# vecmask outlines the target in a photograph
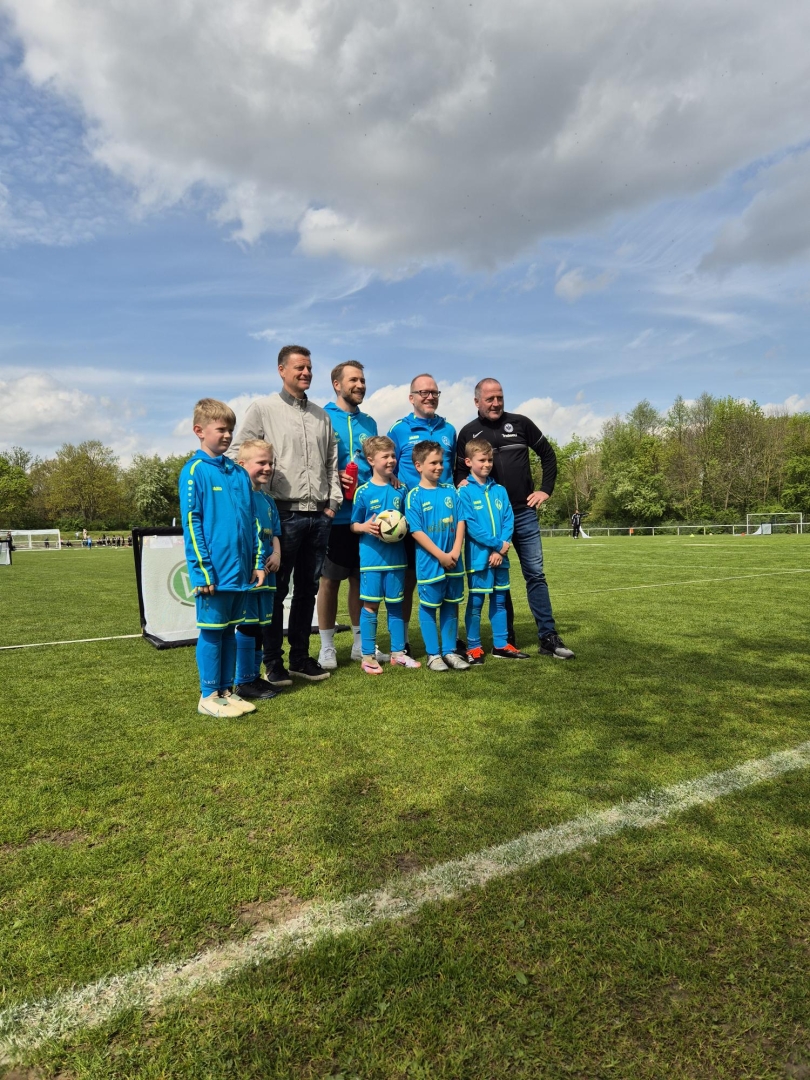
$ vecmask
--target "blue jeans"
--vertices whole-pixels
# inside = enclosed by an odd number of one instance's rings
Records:
[[[271,624],[263,628],[264,660],[268,670],[283,659],[283,626],[284,608],[283,603],[289,591],[290,579],[294,574],[294,589],[288,625],[289,658],[290,666],[295,667],[309,656],[309,643],[316,598],[331,528],[331,518],[321,512],[288,511],[279,512],[282,528],[281,541],[281,564],[276,576],[276,591]]]
[[[529,606],[537,625],[539,638],[556,631],[548,587],[543,567],[543,557],[540,530],[536,510],[530,507],[514,509],[514,530],[512,539],[513,549],[519,560],[526,585]],[[513,614],[511,596],[507,593],[508,604],[509,640],[514,643]]]

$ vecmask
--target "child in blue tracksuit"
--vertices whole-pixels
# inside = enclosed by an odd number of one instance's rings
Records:
[[[199,634],[196,653],[202,691],[197,712],[214,717],[235,717],[255,711],[255,706],[230,691],[234,683],[236,660],[235,626],[247,617],[246,592],[254,585],[264,585],[263,552],[254,497],[247,471],[223,456],[231,442],[236,416],[224,403],[206,397],[194,406],[193,429],[200,442],[200,450],[186,463],[179,477],[179,495],[189,576],[195,592]]]
[[[459,515],[458,494],[452,485],[439,483],[444,465],[441,444],[431,440],[425,440],[413,446],[412,461],[420,477],[419,484],[408,492],[406,500],[406,521],[416,543],[416,571],[419,601],[419,621],[428,657],[427,666],[430,671],[465,670],[471,665],[456,652],[458,621],[458,607],[463,597],[463,565],[461,557],[465,526]],[[436,615],[439,611],[440,637],[436,629]]]
[[[386,511],[403,512],[404,492],[393,487],[391,481],[396,463],[396,454],[394,442],[386,436],[373,436],[364,442],[364,451],[372,467],[372,475],[369,482],[360,486],[355,493],[352,509],[351,531],[359,536],[360,560],[360,598],[363,604],[360,620],[362,659],[361,668],[365,674],[380,675],[383,670],[376,656],[376,636],[380,603],[385,599],[391,647],[390,664],[395,667],[418,668],[422,666],[405,653],[405,629],[402,611],[406,562],[404,541],[386,542],[380,536],[379,515]]]
[[[466,547],[465,556],[469,593],[465,619],[467,638],[467,660],[472,665],[484,664],[484,651],[481,644],[480,629],[482,611],[485,595],[490,597],[489,611],[493,637],[492,656],[510,659],[528,659],[528,654],[519,651],[507,641],[507,615],[506,598],[510,588],[508,555],[514,527],[514,515],[506,489],[490,479],[493,463],[493,447],[486,439],[472,439],[465,446],[465,460],[470,473],[467,484],[459,488],[460,514],[466,525]]]
[[[281,549],[280,544],[281,524],[276,504],[273,498],[262,490],[262,486],[270,483],[274,469],[274,450],[270,443],[258,438],[244,441],[239,447],[238,464],[247,472],[252,485],[265,559],[264,566],[266,577],[263,586],[255,586],[247,594],[246,618],[237,628],[236,636],[237,652],[235,692],[242,698],[250,700],[270,700],[279,693],[272,685],[260,676],[263,646],[263,627],[269,625],[272,619],[276,586],[276,573],[280,567]]]

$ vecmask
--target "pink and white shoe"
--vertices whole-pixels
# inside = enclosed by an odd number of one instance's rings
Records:
[[[417,661],[407,654],[403,652],[404,653],[391,654],[390,661],[391,666],[399,666],[411,669],[421,668],[421,662]]]
[[[363,658],[361,665],[361,670],[365,673],[371,675],[379,675],[383,673],[383,668],[374,657],[370,658]]]

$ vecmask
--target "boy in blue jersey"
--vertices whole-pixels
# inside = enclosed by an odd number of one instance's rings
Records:
[[[384,436],[374,436],[365,440],[363,449],[372,468],[371,480],[357,489],[353,501],[351,530],[360,536],[360,598],[363,605],[360,617],[362,658],[361,667],[366,674],[379,675],[383,670],[376,656],[376,636],[380,603],[385,600],[391,644],[390,665],[417,669],[422,665],[405,654],[405,630],[402,613],[402,602],[406,564],[404,541],[389,543],[380,538],[379,514],[386,510],[403,511],[404,494],[390,484],[396,462],[396,450],[392,440]]]
[[[432,671],[465,670],[471,665],[456,652],[458,622],[458,607],[463,597],[463,567],[461,555],[465,532],[465,522],[460,519],[458,494],[452,485],[440,483],[444,464],[441,444],[431,440],[424,440],[413,446],[412,459],[420,478],[419,485],[409,491],[406,500],[406,520],[416,543],[416,569],[419,600],[419,622],[428,655],[427,668]],[[436,628],[436,613],[438,609],[441,643]]]
[[[506,489],[490,479],[494,461],[492,444],[483,439],[472,439],[465,446],[465,461],[470,473],[467,484],[459,489],[461,516],[466,524],[466,542],[465,559],[468,578],[468,599],[465,618],[467,638],[467,660],[472,665],[484,664],[484,651],[481,644],[480,625],[485,595],[490,597],[489,611],[493,637],[493,657],[528,660],[529,656],[508,643],[507,610],[506,600],[510,587],[508,553],[510,549],[514,524],[514,515]]]
[[[264,585],[263,553],[254,498],[248,473],[224,456],[232,439],[236,416],[226,404],[207,397],[194,405],[193,428],[201,447],[185,465],[179,477],[179,493],[189,577],[195,593],[199,634],[196,653],[202,691],[197,711],[203,715],[232,718],[255,711],[255,706],[232,692],[236,663],[235,626],[247,617],[246,593],[253,585]]]
[[[237,656],[235,692],[242,698],[256,700],[270,700],[279,692],[268,682],[260,677],[263,647],[263,627],[269,625],[272,619],[276,581],[275,575],[279,568],[281,553],[280,545],[281,523],[275,502],[261,487],[270,483],[274,468],[274,454],[272,444],[257,438],[244,441],[239,447],[238,464],[248,473],[254,494],[262,544],[266,556],[264,566],[266,577],[263,586],[254,586],[247,596],[247,618],[236,629]]]

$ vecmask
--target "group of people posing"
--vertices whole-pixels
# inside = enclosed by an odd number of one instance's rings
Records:
[[[336,398],[322,409],[307,398],[313,372],[309,349],[291,344],[278,353],[281,392],[252,402],[234,438],[235,416],[226,404],[208,398],[196,403],[193,425],[201,447],[182,470],[179,487],[188,566],[196,597],[201,714],[224,717],[253,712],[253,700],[272,698],[295,677],[312,682],[326,680],[339,665],[334,640],[340,582],[348,582],[348,607],[354,638],[351,655],[368,675],[383,674],[383,664],[410,669],[422,667],[410,651],[409,626],[415,591],[419,602],[419,622],[430,671],[464,670],[485,663],[480,627],[484,600],[488,595],[494,658],[529,660],[516,646],[509,574],[511,552],[518,556],[538,634],[540,654],[568,661],[575,656],[557,634],[545,575],[537,509],[553,492],[557,461],[552,447],[529,417],[505,411],[503,390],[496,378],[483,378],[474,389],[477,416],[458,432],[438,413],[441,392],[433,376],[421,373],[410,382],[411,411],[381,437],[373,418],[359,409],[367,392],[363,365],[353,360],[338,364],[330,375]],[[385,510],[404,514],[409,529],[403,540],[382,540],[379,516]],[[391,654],[380,653],[376,643],[378,608],[386,602]],[[308,652],[316,599],[321,644],[317,661]],[[289,659],[285,668],[283,604],[293,581],[288,627]],[[466,641],[458,639],[458,614],[467,582]],[[543,482],[535,491],[529,451],[539,456]]]

